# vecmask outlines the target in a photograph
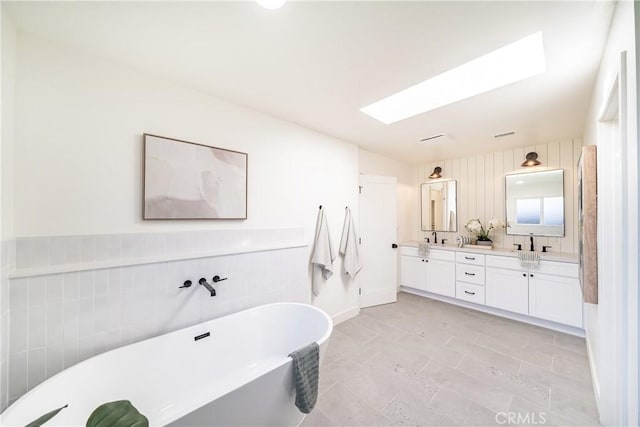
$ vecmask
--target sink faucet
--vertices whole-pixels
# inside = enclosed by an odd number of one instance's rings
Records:
[[[437,244],[438,240],[437,242],[437,235],[436,231],[433,231],[432,233],[434,244]]]
[[[535,251],[534,244],[534,240],[533,235],[530,235],[530,251]]]
[[[199,281],[199,283],[200,285],[205,287],[210,293],[211,298],[212,297],[216,296],[216,290],[207,282],[205,278],[201,278]]]

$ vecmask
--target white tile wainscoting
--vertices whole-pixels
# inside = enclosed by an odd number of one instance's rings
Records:
[[[47,378],[80,361],[111,349],[172,331],[190,325],[265,303],[284,301],[309,302],[308,269],[308,249],[304,241],[304,229],[261,229],[257,230],[223,230],[196,232],[29,238],[16,240],[16,269],[10,273],[9,286],[8,334],[9,338],[7,358],[3,358],[3,367],[8,365],[8,401],[12,401]],[[214,285],[218,296],[212,297],[196,283],[201,276],[210,280],[215,274],[229,279]],[[187,278],[194,283],[190,288],[178,288]]]
[[[8,405],[9,397],[8,385],[9,363],[9,287],[9,279],[8,272],[11,266],[15,264],[15,243],[11,240],[1,241],[0,254],[0,330],[0,411],[4,410]]]

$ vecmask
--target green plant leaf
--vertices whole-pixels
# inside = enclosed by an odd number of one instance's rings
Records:
[[[43,424],[45,423],[56,415],[63,409],[68,407],[68,404],[47,413],[35,420],[26,425],[25,427],[39,427]]]
[[[106,403],[101,405],[93,411],[86,423],[86,427],[149,427],[148,419],[143,415],[127,400],[122,400]]]

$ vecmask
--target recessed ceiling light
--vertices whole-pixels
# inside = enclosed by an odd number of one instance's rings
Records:
[[[362,108],[361,111],[386,124],[390,124],[503,86],[543,73],[545,69],[545,64],[542,31],[531,35],[408,88],[381,100]]]
[[[284,4],[286,0],[256,0],[259,5],[266,9],[273,10],[281,8]]]

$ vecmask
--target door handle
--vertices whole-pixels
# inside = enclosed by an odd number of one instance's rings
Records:
[[[395,249],[399,246],[395,243],[392,243],[391,247],[393,248],[391,249]]]

